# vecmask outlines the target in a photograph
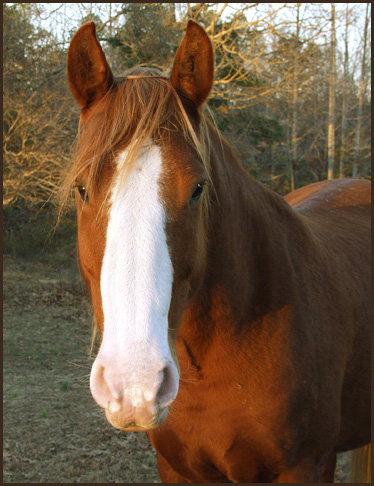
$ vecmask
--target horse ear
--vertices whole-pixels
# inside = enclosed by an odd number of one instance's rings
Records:
[[[76,33],[71,41],[68,52],[67,71],[68,69],[68,78],[71,90],[76,100],[82,108],[87,108],[97,101],[101,99],[109,89],[113,83],[113,75],[109,66],[104,53],[96,37],[96,31],[94,22],[87,22]]]
[[[211,42],[202,27],[190,19],[188,22],[185,36],[177,52],[174,62],[170,78],[171,84],[181,96],[191,100],[197,108],[207,99],[213,83],[213,52]]]

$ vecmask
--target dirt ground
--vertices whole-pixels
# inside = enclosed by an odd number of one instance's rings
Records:
[[[89,300],[74,262],[64,265],[28,262],[5,257],[4,262],[4,316],[3,345],[4,360],[3,375],[3,482],[8,483],[108,483],[155,483],[159,482],[155,454],[144,434],[121,432],[110,426],[90,395],[89,386],[89,373],[93,358],[89,356],[91,336],[91,314]],[[335,476],[337,482],[346,482],[350,467],[348,454],[341,454]]]

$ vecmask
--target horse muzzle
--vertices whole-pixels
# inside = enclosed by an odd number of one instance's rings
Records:
[[[149,430],[159,426],[166,420],[169,407],[177,395],[179,378],[177,369],[172,359],[163,359],[153,363],[139,362],[139,356],[127,366],[125,362],[117,362],[113,359],[109,360],[103,358],[99,353],[92,368],[90,379],[90,387],[92,395],[99,406],[105,409],[106,417],[110,424],[119,429],[129,431],[140,431]]]

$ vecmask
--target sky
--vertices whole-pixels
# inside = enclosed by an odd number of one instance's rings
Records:
[[[74,31],[78,29],[81,24],[81,19],[91,11],[100,15],[104,18],[108,18],[110,8],[112,15],[121,7],[121,3],[42,3],[33,5],[38,5],[41,14],[39,18],[40,26],[53,33],[59,42],[68,44]],[[228,4],[218,3],[215,8],[219,11],[225,4],[226,7],[223,12],[223,18],[228,18],[238,7],[247,6],[246,16],[249,22],[260,19],[260,25],[266,29],[267,24],[275,23],[271,15],[275,15],[275,22],[279,27],[282,22],[294,22],[296,18],[295,9],[296,3],[269,3],[253,4],[245,3],[241,4],[235,3]],[[321,27],[321,33],[316,40],[319,43],[329,43],[330,25],[329,19],[331,4],[325,3],[301,3],[300,16],[303,20],[304,25],[309,25],[309,32]],[[354,22],[349,29],[349,37],[350,51],[358,53],[357,47],[363,34],[366,3],[351,3],[347,5],[353,12]],[[344,48],[345,22],[346,3],[336,3],[336,35],[339,49],[342,53]],[[187,10],[187,4],[179,3],[176,6],[176,15],[179,20]],[[316,18],[320,19],[324,16],[325,20],[321,25],[316,25]],[[123,16],[118,19],[119,24],[124,21]],[[306,29],[300,35],[306,35]],[[66,19],[70,20],[67,27]],[[250,6],[256,4],[256,9]]]
[[[56,35],[60,36],[62,20],[67,17],[78,27],[80,18],[91,10],[94,12],[102,10],[106,10],[109,14],[109,8],[112,8],[112,14],[123,4],[94,3],[96,4],[80,3],[42,3],[35,5],[40,5],[45,12],[41,24],[49,30],[52,28]],[[264,3],[262,4],[257,4],[257,15],[253,13],[256,9],[248,8],[247,13],[247,17],[250,22],[255,17],[261,16],[265,20],[270,10],[279,10],[277,15],[279,20],[295,20],[294,9],[288,8],[297,5],[293,3]],[[356,16],[356,26],[351,28],[352,42],[363,30],[366,3],[350,3],[348,8],[354,8]],[[301,7],[301,16],[308,16],[309,10],[315,11],[323,8],[328,16],[330,9],[330,4],[324,3],[303,3]],[[227,4],[222,17],[229,17],[238,6],[252,4],[235,4]],[[338,15],[345,16],[346,3],[336,3],[335,8]],[[176,9],[177,18],[186,11],[186,4],[178,3]],[[339,37],[343,34],[344,22],[337,22],[337,33]],[[226,4],[218,3],[216,7],[219,11]]]

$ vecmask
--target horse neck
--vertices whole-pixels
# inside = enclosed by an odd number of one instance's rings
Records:
[[[217,194],[218,202],[212,193],[209,212],[207,261],[204,282],[190,304],[187,315],[197,317],[206,321],[199,329],[193,329],[192,320],[198,323],[199,319],[189,319],[190,337],[199,335],[202,328],[206,339],[209,332],[216,334],[217,326],[234,327],[238,329],[270,313],[283,308],[288,304],[295,291],[295,284],[292,278],[295,269],[292,259],[293,249],[297,254],[299,242],[295,242],[295,235],[299,239],[307,236],[307,229],[300,218],[283,198],[252,178],[242,167],[227,142],[219,139],[217,131],[211,127],[210,131],[212,144],[211,157],[211,175]]]

